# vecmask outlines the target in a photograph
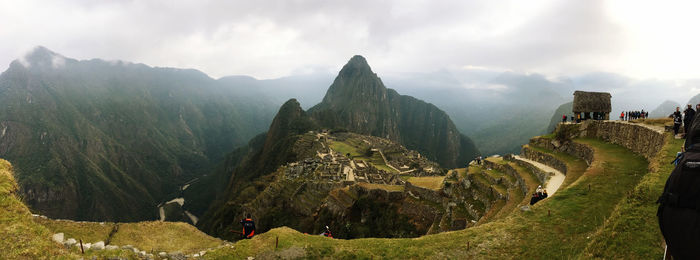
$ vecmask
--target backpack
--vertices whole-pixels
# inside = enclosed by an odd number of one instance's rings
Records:
[[[674,124],[681,124],[682,122],[682,118],[678,112],[678,114],[674,113],[673,115],[674,119]]]
[[[673,161],[677,163],[675,168],[670,175],[666,183],[662,194],[656,203],[660,203],[657,214],[661,231],[666,241],[669,251],[674,257],[674,259],[695,259],[700,256],[700,213],[700,144],[693,144],[686,149],[686,152],[682,153]]]

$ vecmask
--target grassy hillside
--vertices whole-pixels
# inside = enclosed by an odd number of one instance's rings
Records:
[[[14,259],[21,258],[28,259],[45,258],[55,255],[71,255],[59,245],[51,241],[51,237],[52,233],[45,227],[33,221],[33,218],[28,208],[16,197],[17,185],[12,172],[12,167],[9,162],[0,159],[0,238],[0,258],[7,259]]]
[[[287,256],[291,255],[311,257],[358,258],[461,258],[518,259],[549,259],[602,257],[631,256],[615,250],[616,241],[626,241],[628,237],[637,236],[642,238],[628,240],[633,244],[628,251],[637,250],[634,258],[657,258],[662,256],[662,248],[655,238],[651,244],[644,237],[658,238],[654,219],[653,208],[649,201],[657,195],[650,191],[659,191],[668,169],[658,169],[647,175],[649,164],[644,158],[620,146],[593,139],[577,139],[576,142],[592,147],[595,152],[594,162],[588,168],[583,160],[554,153],[558,159],[566,163],[568,170],[565,185],[551,197],[531,207],[529,211],[516,210],[508,216],[466,230],[436,234],[412,239],[366,239],[342,240],[302,234],[287,228],[274,229],[251,240],[241,241],[235,244],[235,249],[219,249],[207,257]],[[625,226],[628,221],[620,217],[628,214],[643,221],[631,223],[646,223],[649,227],[631,231]],[[635,206],[640,197],[645,207],[637,210]],[[653,161],[652,165],[664,163],[664,157]],[[275,249],[275,241],[279,238],[279,248]],[[665,154],[670,154],[671,150],[665,149]],[[674,147],[671,142],[667,147]]]
[[[55,220],[39,217],[33,217],[30,211],[17,197],[17,184],[13,176],[12,167],[10,163],[0,158],[0,238],[0,259],[77,259],[82,257],[89,258],[106,259],[112,257],[120,257],[124,259],[139,259],[133,252],[126,250],[99,251],[89,250],[83,255],[76,247],[68,249],[52,240],[52,235],[56,233],[64,233],[64,239],[73,238],[77,240],[81,239],[85,243],[92,243],[102,241],[118,246],[131,245],[148,252],[172,252],[177,251],[187,254],[191,254],[224,245],[224,241],[208,236],[187,223],[160,222],[116,223],[78,222],[63,220]]]

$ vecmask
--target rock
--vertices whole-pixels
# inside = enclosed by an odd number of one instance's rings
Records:
[[[52,236],[52,240],[58,243],[63,244],[64,240],[64,233],[57,233]]]
[[[169,255],[165,252],[160,252],[158,253],[159,257],[160,257],[164,258],[168,256]]]
[[[115,250],[119,249],[119,247],[114,245],[109,245],[105,246],[105,249],[108,250]]]
[[[105,246],[103,241],[98,241],[100,242],[97,242],[93,244],[92,244],[91,248],[95,250],[101,250],[105,249]]]
[[[185,260],[186,258],[186,257],[183,253],[179,252],[170,252],[172,253],[168,253],[168,258],[174,260]]]
[[[91,243],[84,243],[83,245],[83,249],[85,250],[89,250],[91,247]]]
[[[146,256],[146,252],[144,251],[140,251],[137,253],[139,257],[143,257],[142,258]]]
[[[196,253],[192,255],[194,256],[192,257],[198,258],[196,257],[200,257],[200,255],[198,253]]]
[[[531,210],[529,205],[525,205],[521,207],[520,206],[521,211],[529,211]]]
[[[67,239],[64,243],[64,245],[68,248],[69,248],[77,244],[77,242],[74,238],[71,238]]]
[[[199,254],[201,256],[203,256],[208,252],[204,251],[200,251]]]
[[[131,245],[127,245],[120,247],[125,250],[132,250],[134,247]]]
[[[247,260],[254,260],[255,258],[251,256],[247,257]]]

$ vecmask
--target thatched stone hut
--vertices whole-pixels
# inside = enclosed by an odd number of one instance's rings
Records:
[[[611,109],[611,94],[604,92],[598,92],[574,91],[573,112],[575,114],[580,114],[580,119],[596,119],[609,120]]]

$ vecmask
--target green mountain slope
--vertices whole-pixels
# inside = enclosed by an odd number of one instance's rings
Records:
[[[309,109],[309,113],[323,126],[332,129],[346,129],[352,132],[382,137],[396,141],[404,145],[409,149],[416,150],[430,159],[439,163],[444,167],[454,168],[463,165],[480,153],[470,139],[459,132],[446,113],[433,105],[409,96],[399,95],[395,90],[386,88],[379,77],[373,72],[363,56],[354,56],[341,70],[321,103]]]
[[[676,107],[680,107],[683,108],[681,105],[676,102],[668,100],[666,101],[665,101],[656,108],[650,112],[649,113],[650,118],[658,118],[667,117],[673,113],[675,111]]]
[[[562,122],[562,115],[566,115],[567,117],[567,121],[571,122],[571,117],[573,113],[573,102],[569,102],[559,106],[555,111],[550,120],[550,122],[547,129],[547,133],[550,133],[554,131],[558,123]]]
[[[295,99],[290,100],[281,107],[265,137],[259,137],[246,148],[249,152],[242,160],[229,160],[230,164],[221,165],[209,175],[209,181],[192,184],[196,190],[203,190],[214,179],[220,180],[229,175],[228,186],[202,217],[198,227],[212,235],[230,237],[228,230],[233,227],[245,212],[243,205],[265,190],[275,177],[272,173],[284,164],[316,156],[316,149],[309,149],[315,144],[306,136],[301,134],[312,130],[331,129],[331,131],[347,131],[390,139],[422,154],[429,159],[435,160],[443,167],[452,167],[464,164],[478,153],[471,140],[459,133],[447,115],[433,105],[408,96],[402,96],[390,89],[385,88],[380,79],[373,73],[363,57],[355,56],[343,68],[325,96],[324,101],[305,112]],[[199,195],[195,193],[188,193],[196,199]]]
[[[154,68],[139,64],[95,60],[79,61],[64,57],[40,46],[24,58],[14,61],[7,70],[0,75],[0,156],[14,162],[22,195],[32,209],[47,216],[83,220],[108,220],[131,221],[157,218],[156,205],[177,193],[180,185],[205,173],[228,153],[265,129],[274,112],[274,106],[253,91],[224,84],[198,71],[164,68]]]
[[[675,140],[666,132],[663,137],[665,144],[662,150],[648,161],[641,156],[621,146],[609,143],[599,139],[579,138],[572,140],[576,145],[588,147],[593,153],[590,165],[582,158],[550,150],[544,147],[530,147],[546,155],[555,158],[566,166],[566,186],[559,190],[549,198],[534,205],[525,210],[517,210],[502,218],[460,231],[443,233],[410,239],[355,239],[351,240],[333,239],[300,233],[288,228],[277,228],[250,240],[240,241],[234,245],[234,249],[221,249],[211,253],[209,257],[245,257],[276,258],[294,252],[297,257],[318,258],[375,258],[410,259],[428,258],[453,259],[620,259],[651,259],[663,257],[662,239],[656,222],[654,201],[659,195],[670,170],[668,159],[673,157],[682,140]]]

